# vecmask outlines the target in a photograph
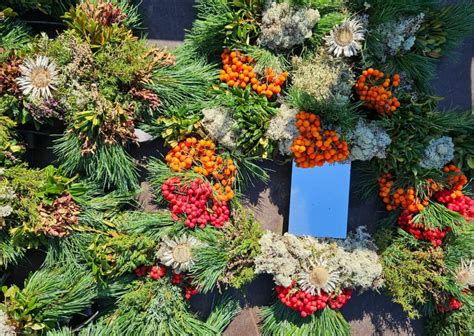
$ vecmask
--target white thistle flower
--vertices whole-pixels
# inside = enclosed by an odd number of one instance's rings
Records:
[[[168,237],[164,237],[157,253],[157,257],[165,266],[172,267],[175,272],[179,273],[190,270],[194,263],[193,253],[192,249],[198,245],[199,245],[199,241],[196,238],[189,236],[184,235],[180,237],[176,237],[172,239]]]
[[[343,55],[347,57],[355,56],[362,47],[360,42],[364,40],[365,29],[362,23],[354,19],[350,19],[335,27],[325,39],[329,47],[329,52],[334,54],[337,57]]]
[[[326,293],[330,293],[335,290],[336,287],[339,280],[339,273],[333,270],[328,266],[326,261],[322,258],[314,262],[310,260],[310,267],[304,267],[302,272],[298,273],[298,283],[302,290],[309,292],[312,295],[321,294],[321,290],[325,291]]]
[[[30,95],[34,98],[47,98],[52,96],[50,91],[56,89],[55,85],[58,79],[58,72],[56,68],[56,64],[51,60],[47,59],[49,57],[38,55],[35,60],[29,58],[24,60],[23,64],[19,67],[22,75],[16,80],[25,95]]]
[[[456,281],[462,286],[466,288],[473,286],[474,286],[474,260],[467,261],[463,260],[462,259],[461,263],[456,272]]]

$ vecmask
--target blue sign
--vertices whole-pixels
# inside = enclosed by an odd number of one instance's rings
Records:
[[[298,168],[293,161],[290,204],[289,232],[296,235],[306,235],[318,237],[346,238],[347,232],[350,183],[350,173],[351,167],[350,163],[344,164],[325,165],[321,167],[307,168]]]

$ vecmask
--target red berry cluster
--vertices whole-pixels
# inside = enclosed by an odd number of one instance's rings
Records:
[[[188,300],[194,295],[198,294],[199,292],[197,288],[192,285],[192,281],[191,277],[185,277],[183,273],[174,273],[173,271],[172,278],[172,284],[179,285],[182,287],[184,294],[185,299]]]
[[[447,208],[460,214],[469,222],[474,216],[474,200],[467,196],[462,194],[462,192],[458,190],[444,190],[439,192],[435,195],[435,199],[439,202],[445,205]]]
[[[449,227],[443,230],[437,229],[429,229],[422,224],[413,222],[413,215],[408,210],[404,210],[401,214],[398,219],[398,223],[401,228],[412,235],[419,240],[429,240],[434,247],[440,246],[442,243],[442,239],[452,230]]]
[[[446,304],[438,304],[437,303],[436,308],[439,313],[445,313],[453,310],[457,310],[461,308],[463,305],[464,304],[452,296],[449,300],[450,301]]]
[[[325,309],[328,304],[331,309],[339,309],[350,299],[352,290],[350,289],[344,289],[342,295],[330,297],[326,292],[322,291],[320,295],[312,295],[306,291],[298,290],[294,288],[294,283],[288,287],[280,286],[276,286],[275,288],[278,298],[283,304],[292,309],[300,312],[301,317],[306,317],[319,310]]]
[[[171,177],[162,186],[162,192],[164,197],[170,204],[173,219],[177,221],[182,214],[186,216],[184,223],[188,228],[195,228],[197,224],[202,229],[209,223],[214,226],[220,228],[230,219],[230,213],[226,201],[217,202],[212,193],[212,189],[209,183],[197,178],[190,183],[182,183],[180,177]],[[211,211],[207,210],[211,207]]]
[[[351,288],[347,288],[342,290],[342,294],[332,297],[329,298],[328,303],[330,308],[333,309],[339,309],[346,304],[349,299],[351,298],[352,290]]]
[[[179,286],[183,289],[183,294],[186,300],[188,300],[194,295],[198,294],[198,289],[192,285],[191,277],[183,275],[185,273],[176,273],[172,272],[171,276],[171,280],[172,284]],[[154,281],[166,275],[167,271],[166,267],[162,265],[157,265],[149,266],[143,265],[138,267],[134,271],[137,277],[142,277],[148,274]]]

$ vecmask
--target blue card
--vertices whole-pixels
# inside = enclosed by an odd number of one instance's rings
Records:
[[[325,165],[321,167],[307,168],[298,168],[293,161],[290,203],[289,232],[296,235],[306,235],[318,237],[346,238],[347,232],[350,183],[350,173],[351,167],[350,163],[344,164]]]

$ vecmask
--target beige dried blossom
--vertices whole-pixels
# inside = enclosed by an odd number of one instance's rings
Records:
[[[354,75],[349,65],[331,56],[324,52],[315,53],[311,58],[304,60],[298,57],[294,57],[292,61],[295,68],[293,75],[293,87],[297,89],[305,92],[317,100],[324,101],[330,100],[342,104],[348,101],[354,84]]]

